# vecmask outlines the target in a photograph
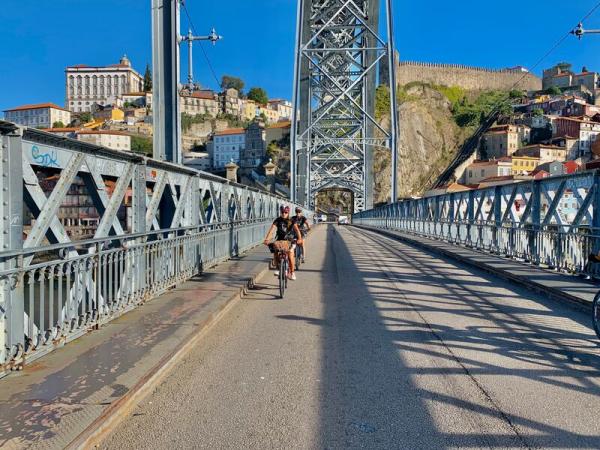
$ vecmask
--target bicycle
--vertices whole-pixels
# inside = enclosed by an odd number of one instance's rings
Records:
[[[593,300],[592,309],[592,322],[595,333],[600,339],[600,290],[595,296]]]
[[[285,291],[287,288],[289,272],[289,255],[288,251],[280,248],[276,249],[275,250],[273,242],[268,246],[272,253],[275,253],[279,262],[278,270],[279,272],[278,278],[279,284],[280,298],[284,298]]]
[[[298,270],[303,260],[304,254],[304,250],[303,245],[298,245],[296,241],[297,240],[294,241],[295,247],[295,264],[296,270]],[[306,236],[307,232],[305,230],[301,230],[302,240],[303,238],[303,241]]]

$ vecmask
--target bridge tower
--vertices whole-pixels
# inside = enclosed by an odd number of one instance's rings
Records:
[[[336,189],[352,191],[354,199],[354,212],[373,208],[373,151],[375,147],[386,147],[392,151],[392,200],[397,199],[396,180],[398,126],[397,122],[395,69],[387,70],[388,80],[377,80],[379,64],[386,63],[390,69],[395,67],[391,0],[385,0],[387,22],[385,39],[379,34],[380,0],[298,0],[292,128],[291,185],[292,200],[313,208],[316,196],[320,191]],[[388,84],[390,88],[390,128],[384,127],[374,118],[376,84]]]

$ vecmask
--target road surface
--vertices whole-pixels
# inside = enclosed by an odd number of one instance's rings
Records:
[[[255,449],[444,448],[600,448],[600,351],[585,313],[512,286],[496,278],[370,232],[324,224],[313,232],[308,242],[308,258],[283,300],[277,299],[276,277],[267,277],[229,313],[195,350],[121,425],[103,444],[104,448],[125,449],[160,448]]]

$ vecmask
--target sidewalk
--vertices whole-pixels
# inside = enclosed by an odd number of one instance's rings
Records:
[[[410,245],[453,259],[527,288],[536,292],[544,294],[556,300],[573,302],[579,307],[586,309],[591,309],[591,304],[595,295],[600,289],[600,285],[591,281],[587,281],[580,277],[544,269],[522,262],[473,250],[444,242],[402,232],[365,226],[355,225],[356,227],[375,232],[405,242]]]
[[[152,390],[167,372],[189,352],[202,336],[235,302],[246,289],[267,270],[268,255],[262,246],[239,258],[222,264],[111,322],[102,328],[76,340],[25,367],[23,371],[14,373],[0,380],[0,448],[89,448],[95,444],[147,393]]]

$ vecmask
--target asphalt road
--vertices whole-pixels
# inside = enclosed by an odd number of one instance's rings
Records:
[[[103,447],[116,449],[165,448],[255,449],[450,448],[600,448],[600,350],[586,314],[473,270],[369,232],[331,226],[320,226],[308,240],[308,259],[283,300],[277,299],[276,277],[268,277],[224,318],[188,359],[161,384],[105,442]]]

